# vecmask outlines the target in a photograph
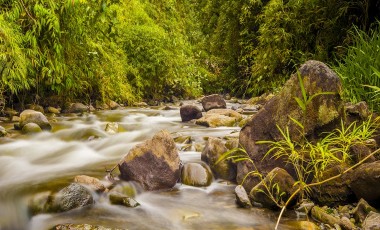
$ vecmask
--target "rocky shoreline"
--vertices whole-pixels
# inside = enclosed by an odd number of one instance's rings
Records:
[[[295,74],[277,95],[264,95],[229,109],[224,98],[217,94],[204,97],[195,104],[177,104],[182,121],[212,128],[228,126],[238,126],[243,127],[238,135],[222,138],[208,138],[204,146],[191,146],[191,137],[176,136],[164,130],[155,134],[153,138],[135,146],[120,162],[114,170],[121,173],[115,176],[111,172],[102,180],[84,175],[79,175],[74,178],[73,183],[55,193],[49,192],[38,194],[30,200],[29,210],[31,214],[62,212],[94,204],[94,193],[109,200],[109,203],[130,208],[138,207],[139,203],[134,196],[141,190],[160,190],[171,189],[177,183],[200,187],[209,186],[213,179],[220,179],[239,184],[235,190],[237,206],[244,208],[259,207],[277,210],[284,206],[300,214],[312,217],[318,225],[310,222],[305,229],[380,229],[380,215],[378,210],[380,202],[380,161],[379,154],[372,154],[380,149],[380,126],[375,114],[371,114],[364,101],[354,105],[343,102],[340,96],[341,86],[339,78],[325,64],[310,60],[300,68],[299,75]],[[297,166],[283,155],[278,157],[266,157],[267,152],[272,148],[270,144],[260,144],[260,141],[280,142],[284,137],[282,130],[287,130],[292,140],[318,143],[330,133],[342,128],[341,124],[360,124],[366,122],[370,117],[376,126],[371,132],[370,138],[353,144],[347,150],[350,155],[350,159],[341,163],[327,164],[320,178],[315,173],[301,181]],[[59,108],[35,106],[21,112],[18,117],[16,111],[5,110],[8,117],[1,120],[17,122],[13,128],[25,134],[51,130],[51,124],[55,116],[43,114],[60,114]],[[180,163],[178,145],[183,152],[188,148],[196,148],[201,154],[202,163],[196,162]],[[336,175],[336,179],[323,183],[295,196],[287,207],[284,203],[302,186],[309,184],[316,184]],[[75,102],[64,113],[85,113],[91,111],[91,107]],[[237,151],[239,147],[243,149],[248,160],[230,157],[225,153]],[[113,134],[118,132],[117,123],[109,123],[105,131]],[[71,225],[59,225],[54,229],[81,229],[86,228]],[[122,106],[112,103],[111,109],[122,109]],[[86,226],[87,229],[105,229],[98,226]],[[5,137],[9,131],[2,128],[1,133]],[[171,105],[166,105],[161,109],[172,109]],[[301,165],[305,166],[308,161],[304,160]],[[303,104],[294,98],[303,99]],[[335,158],[343,159],[338,153]],[[135,106],[148,106],[142,103]]]

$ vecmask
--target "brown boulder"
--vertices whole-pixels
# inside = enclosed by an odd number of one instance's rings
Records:
[[[172,188],[176,183],[180,177],[180,173],[179,169],[180,165],[180,161],[175,142],[168,132],[163,130],[158,133],[151,139],[132,148],[119,165],[119,169],[121,174],[121,179],[128,181],[132,180],[141,183],[146,190],[154,190]]]
[[[202,113],[200,109],[197,106],[193,105],[182,105],[180,109],[180,114],[182,121],[182,122],[186,122],[194,119],[198,119],[202,117]]]
[[[358,199],[362,198],[372,205],[376,207],[380,207],[380,161],[369,163],[365,163],[360,166],[352,171],[349,175],[351,183],[350,182],[350,187]]]
[[[316,61],[307,61],[298,71],[302,80],[306,93],[308,99],[303,108],[298,104],[295,98],[302,100],[303,97],[298,75],[294,74],[287,82],[279,93],[279,94],[271,98],[258,113],[253,116],[241,130],[239,140],[240,144],[247,152],[252,160],[257,163],[258,170],[263,173],[267,173],[276,167],[284,167],[285,163],[283,159],[276,159],[269,157],[263,158],[269,149],[269,145],[261,144],[257,144],[256,141],[268,140],[277,141],[283,139],[282,135],[277,126],[284,130],[288,126],[291,138],[296,141],[300,140],[305,136],[311,136],[315,133],[317,134],[324,130],[330,130],[339,124],[344,112],[343,106],[343,102],[340,97],[341,87],[341,83],[339,77],[330,69],[324,63]],[[292,167],[290,163],[285,168],[292,176],[296,176]],[[301,132],[299,126],[291,119],[294,119],[303,124],[304,128]],[[320,92],[329,92],[330,94],[321,95]]]
[[[222,96],[221,96],[217,94],[213,94],[213,95],[206,96],[202,98],[201,102],[203,107],[206,112],[212,109],[222,109],[226,108],[226,103]]]

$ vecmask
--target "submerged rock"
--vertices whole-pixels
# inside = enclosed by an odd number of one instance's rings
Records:
[[[139,206],[140,204],[134,199],[121,193],[116,192],[112,191],[114,192],[110,192],[108,196],[111,204],[120,205],[131,208]]]
[[[202,113],[200,109],[197,106],[193,105],[182,105],[180,109],[180,114],[182,122],[186,122],[194,119],[198,119],[202,117]]]
[[[302,79],[302,83],[305,89],[308,98],[314,97],[304,103],[304,109],[298,104],[295,98],[302,100],[303,96],[297,74],[294,74],[287,82],[279,93],[279,94],[271,98],[258,113],[253,116],[242,129],[240,133],[240,144],[247,152],[252,160],[257,163],[257,170],[264,174],[276,167],[284,167],[293,177],[297,176],[291,164],[286,165],[284,159],[278,158],[264,157],[271,146],[264,144],[257,144],[257,141],[268,140],[277,141],[283,139],[282,135],[278,128],[279,127],[284,130],[287,126],[292,140],[298,141],[304,137],[316,133],[320,133],[324,130],[329,130],[339,125],[344,113],[343,102],[340,96],[342,89],[341,82],[338,76],[329,68],[324,63],[316,61],[307,61],[298,71]],[[292,119],[296,120],[305,126],[302,133],[299,127]],[[327,92],[332,93],[327,95],[316,95],[322,92]],[[237,177],[244,178],[243,174]]]
[[[208,186],[211,184],[212,180],[212,174],[210,169],[207,165],[203,164],[195,163],[187,163],[183,166],[181,176],[181,182],[184,184],[192,186],[201,187]]]
[[[201,102],[203,107],[206,112],[212,109],[225,109],[226,107],[226,103],[222,96],[221,96],[217,94],[213,94],[213,95],[206,96],[202,98]]]
[[[51,130],[52,127],[46,117],[40,112],[32,110],[24,110],[20,115],[20,123],[19,121],[20,129],[22,129],[26,124],[30,123],[34,123],[38,125],[41,129],[46,130]]]
[[[294,187],[295,182],[292,176],[283,169],[281,168],[275,168],[258,184],[250,191],[249,197],[252,202],[260,203],[264,207],[275,209],[279,208],[279,204],[286,202],[289,197],[296,191],[297,187]],[[296,200],[297,195],[294,199]],[[279,200],[274,200],[276,198]]]
[[[159,131],[152,139],[147,141],[132,148],[119,165],[119,169],[121,174],[121,179],[128,181],[131,180],[141,183],[146,190],[153,190],[171,188],[176,184],[180,176],[179,168],[180,164],[180,161],[177,148],[173,139],[167,131]]]
[[[54,195],[54,197],[52,201],[51,209],[52,211],[61,212],[68,211],[73,209],[82,207],[93,204],[94,202],[93,197],[90,191],[85,187],[81,185],[76,183],[73,183],[59,191],[58,193]]]
[[[107,123],[105,128],[105,132],[111,135],[117,134],[119,129],[119,124],[115,122],[110,122],[112,123]]]
[[[222,155],[228,151],[228,150],[222,140],[218,138],[210,137],[207,142],[205,147],[202,152],[201,157],[202,161],[206,162],[210,167],[216,178],[219,178],[231,181],[235,181],[236,179],[236,167],[234,163],[230,160],[226,160],[220,161],[218,164],[217,162]]]
[[[7,135],[7,132],[5,128],[1,126],[0,127],[0,137],[3,137]]]
[[[22,128],[22,132],[26,134],[31,133],[35,133],[42,132],[42,131],[41,127],[37,124],[33,123],[29,123],[25,124]]]

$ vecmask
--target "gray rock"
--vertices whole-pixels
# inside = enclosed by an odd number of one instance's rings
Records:
[[[293,186],[295,182],[292,176],[288,172],[281,168],[275,168],[258,184],[250,191],[249,197],[252,202],[260,203],[264,207],[270,208],[272,209],[276,209],[290,197],[297,188]],[[297,197],[296,195],[295,201]],[[277,200],[273,200],[276,198]]]
[[[236,197],[236,202],[240,207],[245,208],[251,208],[252,206],[252,205],[249,198],[247,193],[243,186],[239,185],[235,187],[234,193]]]
[[[187,163],[183,166],[181,176],[181,182],[184,184],[192,186],[201,187],[209,186],[211,184],[212,180],[212,174],[210,169],[207,165],[203,164],[195,163]]]
[[[284,167],[293,177],[297,177],[295,171],[291,164],[286,165],[285,159],[279,158],[264,157],[271,146],[264,144],[257,144],[257,141],[268,140],[277,141],[282,139],[282,136],[276,125],[283,129],[288,126],[292,140],[299,141],[305,136],[338,127],[341,120],[344,116],[343,102],[339,95],[342,89],[341,82],[337,75],[323,63],[316,61],[307,61],[299,70],[306,93],[310,97],[321,92],[331,92],[335,95],[321,95],[315,96],[312,100],[307,103],[305,112],[300,106],[294,98],[302,98],[302,94],[300,85],[297,74],[294,74],[287,82],[279,93],[279,94],[271,98],[258,113],[253,116],[242,129],[239,138],[240,144],[247,152],[252,160],[257,163],[257,170],[265,174],[269,172],[276,167]],[[290,117],[303,124],[304,128],[303,133],[300,132],[299,126],[290,119]],[[239,178],[243,178],[243,175],[238,175]]]
[[[176,184],[180,176],[179,168],[180,164],[180,161],[177,148],[173,139],[167,131],[159,131],[152,139],[147,141],[132,148],[119,165],[119,170],[121,174],[121,179],[128,181],[132,180],[141,183],[146,190],[153,190],[171,188]]]
[[[90,191],[85,187],[81,185],[76,183],[73,183],[61,190],[56,194],[54,196],[52,204],[52,211],[62,212],[71,210],[77,208],[83,207],[94,203],[93,197]]]
[[[228,150],[222,140],[218,138],[210,137],[207,141],[206,145],[202,152],[201,157],[202,161],[206,162],[210,167],[216,178],[219,178],[231,181],[235,181],[236,179],[236,167],[234,163],[230,160],[226,160],[220,161],[217,165],[216,163],[223,154],[228,151]]]
[[[24,125],[22,129],[22,132],[26,134],[31,133],[35,133],[42,132],[42,130],[40,126],[34,123],[28,123]]]
[[[201,102],[203,107],[206,112],[212,109],[222,109],[226,108],[226,103],[222,96],[221,96],[217,94],[213,94],[213,95],[206,96],[202,98]]]
[[[20,115],[20,120],[19,124],[21,129],[27,124],[30,123],[34,123],[38,125],[44,130],[51,130],[51,126],[49,122],[45,116],[40,112],[32,110],[24,110]]]
[[[375,212],[370,212],[366,219],[365,220],[362,226],[363,228],[363,230],[380,230],[380,214]]]
[[[200,109],[197,106],[193,105],[182,105],[180,109],[180,114],[182,122],[186,122],[194,119],[198,119],[202,117],[202,113]]]
[[[115,192],[110,192],[108,197],[111,204],[120,205],[131,208],[139,206],[140,204],[134,199],[121,193]]]

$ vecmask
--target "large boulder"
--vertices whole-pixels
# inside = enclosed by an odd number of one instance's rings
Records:
[[[349,178],[351,183],[349,185],[352,190],[358,199],[362,198],[368,202],[376,207],[380,207],[380,161],[369,163],[365,163],[355,169],[349,174]]]
[[[297,187],[294,186],[295,182],[292,176],[288,172],[281,168],[275,168],[258,184],[250,191],[249,197],[251,202],[260,203],[263,207],[275,209],[280,207],[281,204],[286,202],[289,197],[296,191]]]
[[[172,188],[178,180],[180,176],[180,161],[175,142],[168,132],[163,130],[158,133],[151,139],[132,148],[119,165],[121,179],[128,181],[132,180],[141,183],[146,190],[154,190]]]
[[[40,112],[32,110],[24,110],[20,115],[20,123],[19,121],[20,129],[22,129],[26,124],[30,123],[34,123],[38,125],[44,130],[51,130],[52,127],[51,126],[47,118]]]
[[[203,107],[206,112],[212,109],[222,109],[226,108],[226,103],[222,96],[221,96],[217,94],[213,94],[213,95],[206,96],[202,98],[201,102]]]
[[[206,162],[210,167],[216,178],[219,178],[231,181],[235,181],[236,179],[236,165],[230,160],[225,160],[218,162],[218,161],[222,155],[228,151],[228,150],[225,146],[225,145],[221,139],[213,137],[210,137],[207,142],[205,147],[202,152],[201,157],[202,161]]]
[[[75,183],[73,183],[68,186],[64,188],[57,193],[52,200],[51,211],[63,212],[93,204],[95,202],[91,193],[87,188],[82,185]]]
[[[269,172],[276,167],[285,167],[284,159],[278,158],[264,157],[270,147],[265,144],[257,144],[257,141],[268,140],[277,141],[283,139],[278,127],[284,130],[288,126],[291,138],[296,141],[301,139],[305,136],[311,136],[319,133],[325,130],[330,130],[338,125],[344,113],[344,104],[340,96],[342,89],[341,82],[338,76],[322,62],[316,61],[308,61],[298,70],[306,93],[307,100],[303,102],[304,108],[296,100],[303,100],[303,96],[299,79],[297,74],[294,74],[287,82],[279,93],[279,94],[271,98],[258,113],[253,116],[241,130],[239,140],[241,146],[246,150],[250,157],[256,164],[258,170],[264,174]],[[284,168],[295,177],[295,172],[290,163]],[[302,132],[299,126],[292,120],[296,120],[305,127]],[[323,92],[329,92],[329,94],[318,94]]]
[[[198,119],[202,117],[202,113],[200,109],[197,106],[193,105],[182,105],[180,109],[180,115],[183,122],[186,122],[194,119]]]

